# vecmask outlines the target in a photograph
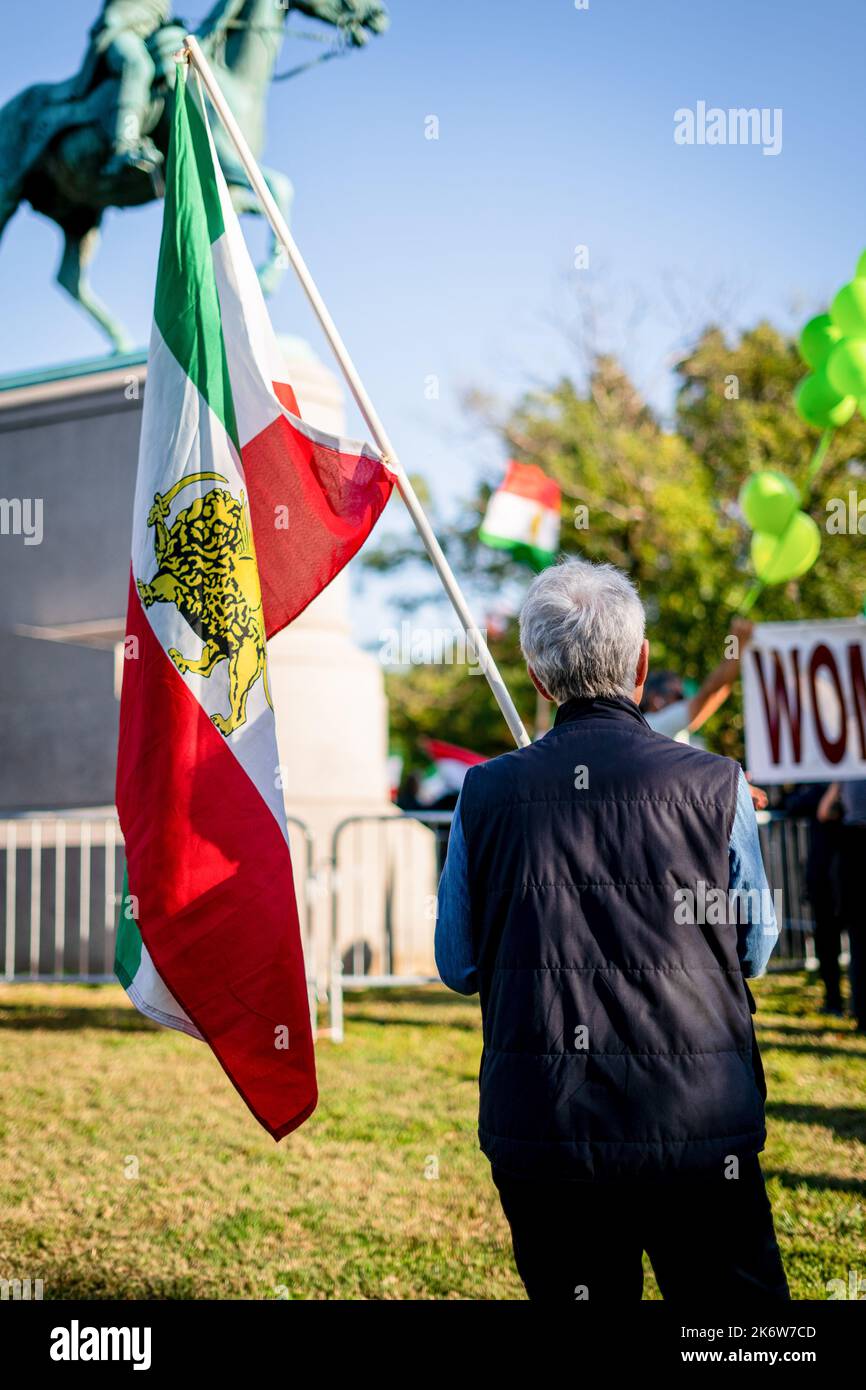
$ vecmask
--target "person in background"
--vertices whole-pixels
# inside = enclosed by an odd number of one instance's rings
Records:
[[[404,779],[396,798],[396,805],[403,811],[411,811],[429,809],[423,806],[419,798],[421,778],[415,773],[409,773]]]
[[[682,678],[669,669],[649,673],[640,709],[650,728],[681,743],[690,743],[690,733],[696,733],[727,699],[739,674],[741,656],[753,633],[753,623],[749,620],[737,617],[732,624],[732,636],[737,639],[738,656],[724,659],[713,669],[693,696],[686,696]],[[768,804],[767,793],[760,788],[754,787],[746,773],[750,796],[757,810],[763,810]]]
[[[805,871],[806,895],[811,904],[814,920],[814,944],[824,991],[823,1013],[842,1017],[841,971],[839,962],[842,926],[839,894],[838,861],[841,833],[840,819],[818,819],[818,809],[829,785],[825,783],[798,784],[787,796],[784,805],[785,815],[809,820],[809,846]]]
[[[518,1271],[531,1300],[620,1304],[641,1298],[645,1250],[665,1299],[687,1300],[696,1294],[734,1306],[789,1298],[758,1155],[765,1143],[765,1083],[751,1015],[755,1008],[745,979],[763,973],[777,937],[776,917],[761,858],[755,814],[742,771],[735,762],[655,734],[639,710],[649,667],[643,605],[627,576],[613,567],[571,559],[543,571],[530,586],[520,616],[520,640],[531,679],[543,697],[557,706],[553,728],[536,742],[469,768],[461,791],[439,893],[434,946],[443,983],[462,994],[480,993],[484,1050],[480,1070],[479,1138],[509,1223]],[[722,914],[694,907],[708,887],[724,901]]]
[[[842,924],[847,931],[849,940],[849,976],[851,992],[851,1007],[859,1033],[866,1033],[866,922],[860,877],[866,858],[866,779],[830,784],[822,798],[817,812],[819,823],[841,820],[838,855],[839,912]]]
[[[400,810],[407,814],[448,811],[453,811],[458,801],[458,791],[447,791],[430,804],[421,799],[422,779],[417,773],[409,773],[405,778],[397,795],[396,804]],[[435,836],[437,861],[437,872],[440,872],[446,856],[450,831],[450,824],[435,823],[430,826]]]
[[[739,674],[740,658],[751,637],[754,625],[748,620],[736,617],[732,624],[731,635],[737,640],[739,656],[724,659],[706,678],[694,696],[685,696],[682,678],[672,671],[664,670],[649,673],[640,709],[652,730],[688,744],[690,733],[696,732],[727,699]]]

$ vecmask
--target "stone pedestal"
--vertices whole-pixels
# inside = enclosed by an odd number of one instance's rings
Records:
[[[275,708],[287,810],[323,830],[345,815],[380,812],[390,804],[387,771],[387,711],[381,665],[351,641],[348,615],[349,579],[345,569],[306,610],[269,643],[269,678]],[[299,340],[281,339],[303,418],[317,427],[339,435],[346,433],[343,394],[336,377]]]
[[[124,633],[129,580],[131,523],[145,370],[144,357],[140,354],[122,358],[104,358],[0,381],[0,497],[26,511],[38,505],[42,527],[38,541],[15,530],[13,514],[0,545],[0,812],[54,811],[113,804],[118,720],[114,649]]]

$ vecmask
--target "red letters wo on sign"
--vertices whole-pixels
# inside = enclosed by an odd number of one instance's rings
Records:
[[[774,782],[847,779],[866,776],[866,623],[859,621],[762,625],[756,629],[754,642],[744,657],[744,693],[748,768],[755,779]]]

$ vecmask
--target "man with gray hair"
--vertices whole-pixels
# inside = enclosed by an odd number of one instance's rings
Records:
[[[535,687],[558,707],[553,728],[534,744],[471,768],[461,791],[439,891],[435,957],[443,982],[463,994],[480,993],[483,1029],[479,1133],[511,1230],[517,1269],[532,1300],[623,1301],[642,1297],[642,1254],[647,1251],[664,1298],[787,1299],[788,1291],[757,1155],[764,1146],[764,1080],[751,1017],[754,1007],[745,978],[763,972],[777,935],[748,786],[737,764],[653,732],[638,708],[649,666],[643,607],[632,583],[614,567],[570,559],[539,574],[529,588],[520,617],[521,646]]]

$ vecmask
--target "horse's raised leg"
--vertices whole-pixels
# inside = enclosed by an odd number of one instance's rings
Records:
[[[7,187],[0,183],[0,236],[1,238],[8,222],[14,214],[20,204],[20,190],[15,187]]]
[[[288,266],[286,255],[276,238],[272,235],[268,256],[258,271],[258,277],[263,293],[268,297],[275,292]],[[290,179],[280,171],[262,167],[261,171],[267,184],[285,219],[289,222],[294,190]],[[235,184],[231,188],[232,203],[238,213],[248,212],[263,215],[262,209],[256,194],[246,185]]]
[[[99,243],[99,232],[95,225],[82,233],[66,230],[64,251],[57,274],[57,281],[81,306],[92,318],[109,339],[116,353],[128,352],[132,347],[132,342],[122,324],[113,317],[108,309],[91,289],[86,271]]]

